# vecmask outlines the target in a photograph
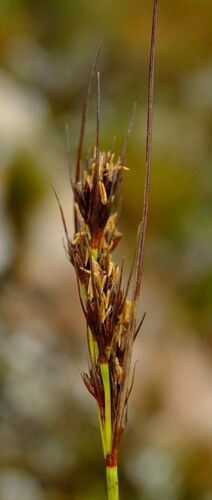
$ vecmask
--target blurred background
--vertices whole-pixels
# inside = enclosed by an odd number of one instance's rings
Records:
[[[51,185],[55,187],[62,202],[71,235],[73,229],[71,189],[68,178],[65,127],[68,122],[72,153],[75,158],[83,98],[93,58],[100,40],[104,42],[100,62],[101,82],[101,145],[108,150],[116,136],[115,150],[118,155],[124,139],[134,101],[138,101],[138,109],[128,151],[129,172],[125,175],[120,225],[123,236],[121,248],[115,258],[125,255],[127,275],[135,246],[137,226],[142,207],[147,91],[147,74],[152,0],[120,0],[103,2],[82,0],[41,1],[23,0],[1,0],[0,12],[0,288],[0,500],[105,500],[106,494],[103,461],[94,402],[84,388],[80,374],[88,365],[83,316],[80,308],[73,269],[65,257],[62,240],[63,234],[61,221]],[[157,55],[151,197],[141,308],[147,315],[135,347],[136,375],[130,403],[128,428],[123,438],[120,454],[121,499],[126,500],[212,500],[212,425],[211,304],[212,292],[211,171],[212,91],[211,25],[212,15],[211,0],[163,0],[160,4]],[[84,153],[93,148],[95,139],[95,88],[89,112]]]

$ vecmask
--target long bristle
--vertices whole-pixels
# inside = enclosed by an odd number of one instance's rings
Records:
[[[79,140],[77,153],[76,168],[76,183],[79,181],[81,172],[81,159],[83,144],[85,128],[89,101],[93,82],[95,77],[96,69],[100,53],[101,52],[102,42],[100,42],[94,61],[89,81],[83,106],[81,123]]]
[[[124,411],[126,406],[130,373],[132,354],[133,345],[136,329],[138,303],[140,292],[143,267],[144,246],[145,240],[148,212],[148,207],[150,180],[150,170],[152,143],[152,130],[153,108],[154,78],[155,58],[156,36],[156,32],[158,9],[158,0],[154,0],[153,10],[151,39],[150,48],[149,67],[148,90],[147,123],[146,156],[146,165],[145,178],[144,195],[142,221],[140,225],[138,247],[138,254],[136,268],[135,284],[132,299],[132,304],[129,325],[126,342],[126,347],[124,357],[124,363],[123,367],[124,371],[124,376],[121,390],[120,391],[117,406],[117,411],[114,432],[113,447],[118,447],[118,442],[119,430],[122,428],[123,424]]]

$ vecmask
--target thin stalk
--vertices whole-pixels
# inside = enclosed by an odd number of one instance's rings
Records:
[[[93,364],[95,364],[98,356],[98,349],[97,344],[93,337],[93,335],[89,327],[87,329],[88,339],[88,343],[90,355],[92,363]],[[105,434],[104,421],[102,417],[100,408],[97,402],[97,409],[99,422],[100,432],[103,450],[104,457],[105,459],[107,454],[106,451],[105,438]]]
[[[113,465],[107,465],[107,457],[110,456],[112,447],[112,425],[111,418],[112,420],[111,409],[111,390],[110,381],[109,366],[107,361],[100,364],[100,368],[102,379],[104,391],[105,405],[105,411],[104,430],[104,438],[102,435],[102,440],[104,443],[104,453],[106,460],[106,472],[107,484],[108,500],[119,500],[118,470],[117,464]],[[102,429],[100,424],[101,435],[102,433]]]
[[[107,466],[106,469],[107,484],[108,496],[108,500],[119,500],[119,492],[118,475],[118,471],[117,466]]]
[[[111,390],[110,383],[109,366],[107,361],[100,363],[100,368],[102,379],[104,391],[105,413],[104,431],[105,433],[105,441],[106,455],[110,453],[111,452],[112,440],[112,435],[111,414]]]

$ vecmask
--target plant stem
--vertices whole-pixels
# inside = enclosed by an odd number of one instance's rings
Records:
[[[107,487],[108,493],[108,500],[119,500],[119,492],[118,477],[118,473],[117,466],[106,466]]]
[[[111,413],[111,393],[110,382],[109,367],[108,362],[102,362],[104,363],[100,363],[100,367],[103,385],[104,389],[105,411],[105,416],[104,414],[105,420],[104,424],[105,438],[105,443],[106,455],[110,453],[112,444],[112,434]]]
[[[105,409],[105,415],[104,428],[105,442],[104,440],[105,445],[106,459],[110,456],[111,452],[112,444],[112,426],[111,417],[112,419],[111,410],[111,396],[110,377],[108,361],[100,364],[100,367],[103,384],[104,389]],[[119,500],[118,472],[117,464],[111,465],[106,464],[107,489],[108,493],[108,500]]]

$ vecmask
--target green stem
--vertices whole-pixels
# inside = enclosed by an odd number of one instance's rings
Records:
[[[104,391],[104,426],[103,430],[105,439],[104,439],[106,459],[110,456],[111,452],[112,444],[112,426],[111,403],[111,389],[110,382],[109,365],[107,361],[100,363],[100,367],[103,385]],[[108,494],[108,500],[119,500],[118,474],[117,465],[116,464],[112,465],[106,465],[107,488]]]
[[[111,413],[111,392],[110,383],[109,366],[107,360],[106,362],[100,363],[100,367],[103,385],[104,391],[105,413],[104,415],[105,419],[104,427],[105,437],[105,447],[106,455],[110,454],[111,450],[112,442],[112,434]]]
[[[111,401],[111,391],[110,378],[109,365],[107,360],[100,363],[100,369],[102,380],[104,392],[104,415],[101,415],[100,407],[98,410],[98,414],[104,457],[107,461],[107,457],[111,454],[112,444],[112,424]],[[106,465],[107,490],[108,494],[108,500],[119,500],[119,496],[118,473],[117,465]],[[97,344],[93,337],[92,331],[88,328],[87,332],[88,336],[88,342],[91,360],[92,364],[95,365],[98,354],[98,349]],[[97,257],[97,250],[93,250],[92,253],[96,259]]]
[[[108,500],[119,500],[119,492],[118,477],[118,473],[117,466],[106,466],[107,487],[108,491]]]
[[[95,366],[97,357],[98,357],[98,347],[96,342],[93,337],[93,335],[89,327],[87,329],[87,333],[88,343],[91,361],[93,366]],[[97,407],[99,423],[103,450],[104,458],[106,458],[105,436],[104,429],[104,420],[102,416],[101,411],[97,402]]]

